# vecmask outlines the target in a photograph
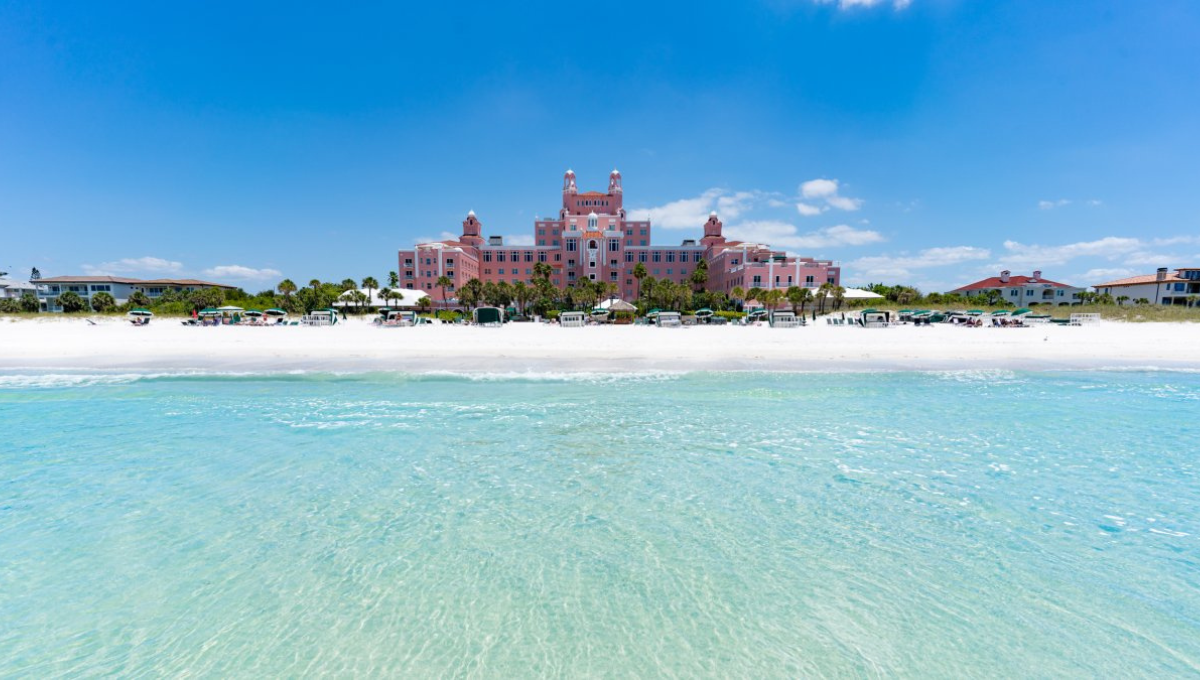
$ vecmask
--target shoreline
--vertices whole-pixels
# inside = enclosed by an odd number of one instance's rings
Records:
[[[976,370],[1052,371],[1057,370],[1200,370],[1200,325],[1181,323],[1137,323],[1104,322],[1080,327],[979,328],[901,326],[875,329],[818,324],[792,330],[763,327],[694,327],[675,329],[634,326],[599,326],[571,329],[548,325],[512,324],[499,328],[440,326],[408,328],[379,328],[358,320],[332,327],[186,327],[165,318],[140,329],[118,320],[90,325],[83,319],[38,319],[0,322],[0,371],[116,371],[172,373],[357,373],[380,372],[477,374],[751,372],[837,373]]]

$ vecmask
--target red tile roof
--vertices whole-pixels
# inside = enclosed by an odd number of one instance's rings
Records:
[[[1035,279],[1027,276],[1010,276],[1007,283],[1002,283],[999,276],[988,278],[956,289],[951,292],[978,290],[1011,287],[1022,287],[1030,284],[1037,285],[1047,285],[1053,288],[1072,288],[1072,286],[1042,278]]]
[[[1144,275],[1129,277],[1105,283],[1097,284],[1093,286],[1094,288],[1127,286],[1154,283],[1158,280],[1156,274]],[[1163,282],[1181,282],[1187,280],[1172,274],[1168,274],[1163,280]]]
[[[600,192],[595,191],[585,192],[578,194],[578,196],[583,197],[593,198],[598,197],[602,198],[608,196],[608,194]]]

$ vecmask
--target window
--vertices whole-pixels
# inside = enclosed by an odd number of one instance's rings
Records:
[[[575,239],[567,239],[567,252],[575,252],[577,249],[577,243]]]
[[[574,280],[575,278],[575,272],[573,271],[569,271],[568,274],[568,280]]]
[[[654,251],[652,255],[652,260],[656,263],[661,262],[661,252],[659,251]]]
[[[618,260],[614,259],[613,259],[611,260],[610,261],[610,267],[615,268],[619,266]]]
[[[505,270],[504,268],[500,268],[497,270],[497,274],[499,275],[503,275],[505,274]]]
[[[545,229],[543,228],[539,228],[536,233],[540,236],[544,236],[545,234]]]
[[[454,266],[454,260],[451,258],[447,258],[445,261],[445,266],[449,268]]]
[[[626,229],[625,232],[626,236],[633,236],[634,234],[634,230],[632,229]]]
[[[506,262],[506,255],[504,251],[498,251],[496,254],[496,262]]]
[[[592,273],[593,274],[589,274],[589,279],[593,281],[597,280],[596,279],[596,274]]]
[[[761,275],[754,275],[752,280],[755,287],[759,287],[761,284]]]
[[[490,268],[485,268],[484,270],[484,274],[487,275],[491,275],[492,271]]]
[[[652,273],[656,277],[660,276],[660,269],[654,269]]]
[[[1013,288],[1010,292],[1010,296],[1015,297],[1019,296],[1019,291]]]
[[[673,269],[671,268],[667,268],[666,270],[666,274],[669,276],[673,274]]]
[[[683,263],[688,261],[688,253],[686,252],[682,252],[680,253],[679,254],[679,262]]]
[[[617,272],[613,271],[614,272],[610,272],[610,280],[614,282],[618,281],[618,276]]]
[[[805,276],[805,281],[806,287],[811,287],[814,282],[814,276],[810,275]]]
[[[640,228],[640,235],[642,236],[646,236],[647,234],[647,230],[646,228],[642,228],[641,230]]]
[[[525,271],[525,275],[527,276],[531,276],[532,274],[532,268],[526,268]]]
[[[524,254],[524,261],[527,263],[533,262],[533,251],[526,251]]]
[[[625,262],[630,263],[634,262],[633,261],[634,254],[631,252],[626,252],[625,255]]]
[[[588,244],[588,249],[593,251],[598,249],[598,245],[596,241],[594,240],[590,240]]]
[[[1032,289],[1026,291],[1026,296],[1033,296],[1034,292]]]
[[[413,271],[409,270],[405,270],[405,277],[406,279],[410,279],[414,278],[414,276]]]
[[[544,246],[545,244],[545,239],[538,239],[537,241],[537,245],[540,246]]]
[[[672,251],[668,251],[666,254],[666,262],[674,262],[676,258],[676,253]]]
[[[551,244],[553,247],[557,247],[561,246],[559,240],[555,239],[554,241],[553,239]]]
[[[569,259],[567,263],[568,265],[569,266],[574,267],[576,263],[574,259]]]
[[[639,262],[643,263],[647,262],[647,253],[643,251],[638,254],[639,260]]]
[[[483,256],[483,262],[492,262],[493,258],[493,255],[491,251],[484,251]]]
[[[541,262],[546,262],[547,260],[547,253],[545,252],[539,252],[538,255],[538,261]]]
[[[1064,297],[1064,291],[1062,290],[1058,290],[1057,292],[1057,296],[1060,297]]]
[[[414,264],[412,258],[406,258],[404,262],[406,267],[410,267]]]
[[[615,239],[609,240],[609,249],[611,252],[615,252],[619,250],[619,242]]]
[[[111,292],[111,285],[92,285],[90,289],[94,292]]]
[[[828,276],[827,279],[827,283],[832,284],[836,284],[835,277],[832,276]]]
[[[555,253],[554,256],[554,261],[556,262],[560,262],[561,260],[561,253]]]
[[[647,240],[645,239],[641,239],[640,242],[640,246],[644,246],[643,247],[647,246]]]

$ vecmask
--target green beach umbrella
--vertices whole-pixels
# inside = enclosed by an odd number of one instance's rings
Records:
[[[272,308],[265,310],[265,314],[273,316],[287,316],[288,312],[285,310],[277,308]]]
[[[990,314],[993,316],[1006,316],[1010,313],[1009,312],[1004,310],[999,310],[1001,311],[995,311]]]
[[[128,313],[129,316],[146,317],[154,317],[153,313],[149,309],[139,307],[131,310]]]
[[[1028,308],[1021,308],[1012,312],[1012,316],[1016,316],[1030,313],[1032,310]]]
[[[707,308],[702,308],[695,311],[695,316],[700,318],[704,318],[711,317],[714,313],[713,309]]]
[[[262,310],[250,309],[245,311],[245,316],[263,316]]]
[[[982,315],[984,311],[980,310],[969,310],[968,309],[967,314],[972,315]]]

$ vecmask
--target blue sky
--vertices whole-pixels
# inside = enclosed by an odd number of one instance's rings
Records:
[[[573,167],[583,189],[604,189],[610,169],[621,169],[628,207],[655,220],[658,243],[696,236],[709,209],[721,212],[728,235],[767,241],[795,253],[839,261],[849,284],[883,280],[942,291],[1006,268],[1082,285],[1165,266],[1200,266],[1200,2],[1083,2],[927,0],[748,0],[730,3],[344,3],[323,8],[286,3],[8,2],[0,4],[0,268],[24,276],[35,265],[46,275],[88,273],[215,278],[258,291],[282,279],[382,277],[395,266],[395,251],[419,239],[457,232],[467,210],[476,210],[487,233],[528,239],[534,217],[557,212],[562,172]]]

